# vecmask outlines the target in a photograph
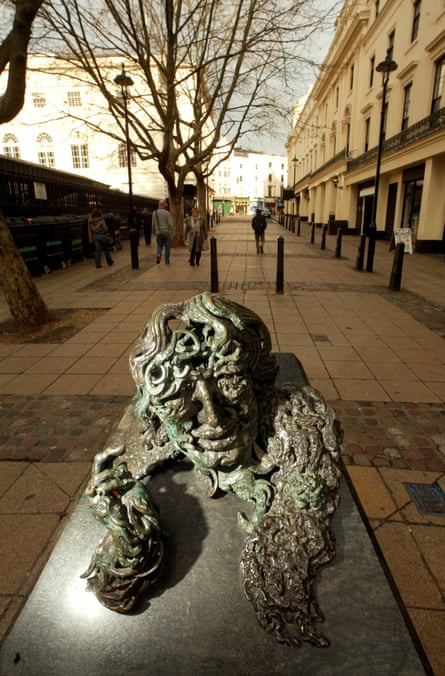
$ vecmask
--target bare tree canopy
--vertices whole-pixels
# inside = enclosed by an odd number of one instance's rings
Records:
[[[116,128],[124,135],[122,103],[107,67],[118,58],[135,81],[128,110],[132,146],[142,159],[154,159],[168,186],[173,218],[179,225],[183,187],[190,172],[204,179],[214,169],[214,158],[222,137],[230,139],[219,159],[226,157],[244,133],[270,129],[274,117],[284,113],[277,86],[279,74],[280,87],[297,76],[301,65],[308,62],[308,41],[323,25],[330,11],[321,10],[322,0],[245,0],[95,0],[47,0],[43,12],[49,35],[44,42],[47,52],[58,55],[85,73],[85,78],[99,88],[116,120]]]
[[[0,124],[7,122],[14,118],[22,108],[24,100],[26,80],[27,53],[34,19],[44,0],[16,0],[11,8],[14,13],[11,29],[0,44],[0,74],[9,67],[6,89],[0,97]]]

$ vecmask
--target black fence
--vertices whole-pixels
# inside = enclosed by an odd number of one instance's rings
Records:
[[[107,185],[94,180],[27,162],[0,156],[0,207],[13,237],[31,273],[39,275],[57,267],[65,267],[92,254],[91,245],[88,241],[87,219],[91,209],[97,206],[104,211],[113,246],[119,248],[121,239],[126,238],[128,229],[129,203],[128,194],[111,189]],[[132,204],[139,210],[145,207],[151,212],[157,207],[157,199],[133,194]]]

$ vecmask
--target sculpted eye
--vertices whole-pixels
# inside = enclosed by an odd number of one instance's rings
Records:
[[[179,397],[166,400],[159,403],[154,406],[158,415],[161,419],[165,418],[174,419],[178,419],[183,418],[187,410],[186,403],[184,397]]]
[[[225,398],[231,399],[235,399],[239,398],[244,391],[249,387],[249,383],[247,379],[243,376],[239,375],[226,375],[218,378],[218,388]]]

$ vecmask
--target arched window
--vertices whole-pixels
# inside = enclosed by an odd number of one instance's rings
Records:
[[[55,161],[54,146],[52,138],[46,133],[41,133],[37,138],[37,146],[38,162],[42,165],[49,167],[55,167]]]
[[[20,151],[18,139],[12,134],[5,134],[3,137],[3,152],[5,156],[14,159],[20,159]]]

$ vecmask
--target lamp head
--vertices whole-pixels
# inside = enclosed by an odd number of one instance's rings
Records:
[[[125,69],[123,63],[122,65],[122,69],[121,73],[117,75],[114,79],[114,83],[122,87],[128,87],[134,84],[134,83],[130,76],[129,76],[125,73]]]
[[[376,71],[384,74],[385,75],[389,75],[390,72],[394,71],[398,68],[398,64],[390,57],[390,52],[388,49],[385,60],[379,63],[376,68]]]

